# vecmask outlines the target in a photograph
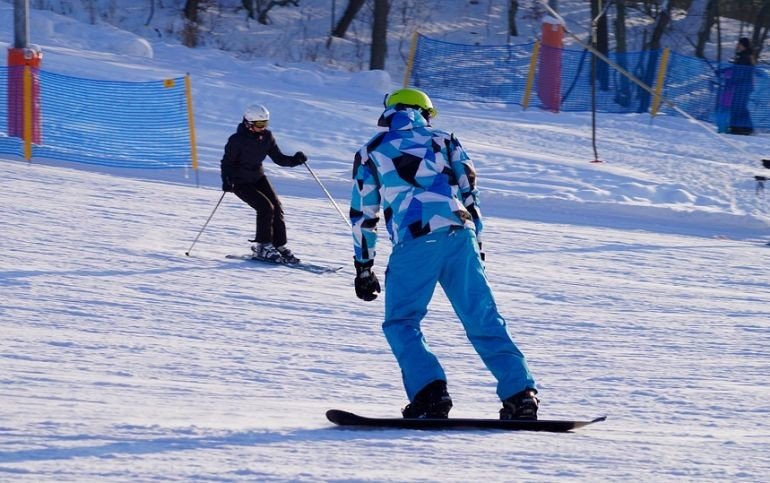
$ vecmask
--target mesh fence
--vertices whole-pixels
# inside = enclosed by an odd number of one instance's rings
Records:
[[[535,43],[504,46],[472,46],[435,40],[419,35],[410,77],[410,84],[425,90],[433,97],[449,100],[509,103],[523,105]],[[717,123],[721,111],[736,111],[737,104],[745,104],[749,115],[738,118],[733,114],[732,125],[752,125],[756,128],[770,128],[770,68],[738,66],[727,63],[716,65],[703,59],[670,53],[663,77],[662,96],[683,111],[699,120]],[[592,111],[615,113],[649,113],[653,103],[653,96],[610,65],[594,56],[587,50],[552,49],[559,52],[560,66],[557,80],[544,78],[553,75],[553,69],[545,71],[539,59],[549,52],[549,47],[541,46],[533,76],[530,105],[547,109],[552,107],[537,86],[550,85],[558,89],[558,109],[564,111]],[[649,86],[656,88],[664,54],[662,50],[608,54],[609,59]],[[681,115],[664,101],[659,112],[675,115]],[[748,83],[740,84],[733,82],[738,77],[749,78]]]
[[[192,166],[190,128],[187,106],[187,98],[184,78],[145,82],[132,82],[92,80],[61,75],[41,70],[33,70],[34,85],[39,91],[38,121],[31,156],[106,166],[137,168],[183,168]],[[0,153],[22,155],[24,144],[13,114],[21,111],[21,97],[18,93],[18,83],[12,81],[12,77],[21,75],[23,67],[0,68],[0,95],[8,101],[0,104]]]

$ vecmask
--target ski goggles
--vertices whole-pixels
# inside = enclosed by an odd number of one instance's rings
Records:
[[[256,120],[254,121],[244,121],[247,128],[253,129],[256,128],[262,129],[267,127],[268,125],[268,120]]]

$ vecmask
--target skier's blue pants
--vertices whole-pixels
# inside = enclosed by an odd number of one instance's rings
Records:
[[[467,336],[484,363],[498,381],[497,394],[503,400],[527,388],[537,388],[528,368],[525,358],[508,334],[506,322],[499,313],[486,277],[478,249],[475,233],[467,229],[439,231],[395,246],[390,257],[385,280],[385,318],[383,330],[401,369],[408,400],[413,401],[416,394],[426,385],[435,380],[448,380],[436,356],[431,352],[419,325],[425,316],[437,282],[441,285],[447,297],[463,325]]]

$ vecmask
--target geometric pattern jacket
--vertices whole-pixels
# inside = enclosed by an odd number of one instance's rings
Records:
[[[454,135],[431,127],[419,110],[408,108],[396,109],[392,107],[385,110],[377,124],[389,129],[373,136],[355,155],[352,177],[353,182],[350,211],[356,261],[364,263],[374,260],[376,254],[377,226],[381,209],[391,242],[395,245],[409,241],[436,231],[446,230],[452,227],[463,227],[474,230],[479,238],[483,227],[479,205],[475,170],[472,162]]]

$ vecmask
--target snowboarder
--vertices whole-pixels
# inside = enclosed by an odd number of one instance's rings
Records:
[[[301,261],[286,247],[287,236],[282,205],[275,191],[264,172],[263,161],[268,155],[278,166],[291,167],[300,165],[308,161],[306,155],[300,151],[291,156],[283,154],[279,148],[271,131],[267,128],[269,120],[269,111],[264,105],[254,104],[247,107],[242,122],[238,125],[236,133],[230,136],[224,149],[224,155],[221,161],[222,190],[226,192],[232,192],[257,212],[256,244],[251,247],[254,257],[278,263],[297,263]]]
[[[393,247],[386,271],[384,334],[400,366],[409,403],[402,412],[404,418],[447,418],[452,405],[443,368],[427,344],[420,327],[436,285],[440,283],[463,325],[470,341],[497,381],[497,394],[503,402],[500,419],[536,419],[538,407],[537,389],[524,357],[509,335],[506,322],[499,313],[485,274],[479,238],[482,228],[474,166],[455,135],[430,127],[437,113],[429,97],[418,89],[406,88],[394,91],[384,99],[385,109],[377,124],[386,129],[376,135],[355,154],[350,212],[354,242],[355,288],[358,297],[367,302],[376,299],[381,287],[373,269],[379,212],[382,208]]]

